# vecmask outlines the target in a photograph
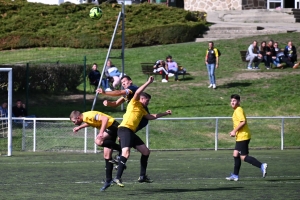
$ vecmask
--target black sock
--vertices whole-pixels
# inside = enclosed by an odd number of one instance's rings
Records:
[[[236,175],[239,175],[239,171],[241,166],[241,159],[238,155],[238,157],[234,157],[234,172],[232,172]]]
[[[121,155],[119,162],[118,169],[117,173],[116,178],[119,179],[122,177],[123,172],[125,168],[125,165],[127,161],[127,158],[126,158],[122,156]]]
[[[140,164],[140,176],[144,176],[146,175],[146,171],[148,162],[149,155],[145,156],[146,155],[141,155]]]
[[[113,165],[113,163],[111,163],[110,164],[109,159],[105,159],[106,165],[105,169],[106,173],[106,182],[110,182],[112,179]]]
[[[120,152],[121,150],[121,149],[120,145],[115,143],[114,141],[110,140],[104,140],[102,145],[100,146],[104,147],[111,148]]]
[[[257,167],[260,168],[261,168],[262,163],[260,162],[255,158],[248,155],[247,155],[244,160],[246,162],[252,164],[252,165]]]

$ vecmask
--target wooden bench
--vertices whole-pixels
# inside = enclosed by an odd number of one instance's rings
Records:
[[[146,74],[148,80],[149,76],[154,75],[156,80],[156,75],[161,75],[158,73],[153,72],[154,70],[153,65],[154,67],[154,63],[141,63],[141,67],[143,74]],[[185,80],[185,75],[190,75],[190,73],[188,73],[182,69],[185,69],[182,66],[178,65],[179,70],[178,71],[178,75],[182,75],[182,79]]]

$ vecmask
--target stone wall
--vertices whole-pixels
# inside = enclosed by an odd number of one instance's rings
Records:
[[[184,0],[184,8],[185,10],[196,11],[203,11],[222,10],[235,10],[256,9],[266,9],[267,0]]]

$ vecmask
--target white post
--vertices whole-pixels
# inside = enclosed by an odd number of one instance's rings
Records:
[[[216,118],[215,132],[215,151],[219,150],[218,149],[218,118]]]
[[[36,119],[33,119],[34,124],[33,137],[33,152],[37,151],[36,150]]]
[[[285,149],[284,148],[284,118],[282,118],[281,127],[281,150]]]
[[[84,153],[87,153],[87,128],[83,129],[85,130],[84,135]]]
[[[147,124],[146,129],[146,145],[149,149],[149,124]]]
[[[97,130],[95,127],[94,132],[94,141],[96,139],[97,135]],[[98,144],[94,143],[94,153],[97,153],[97,145]]]
[[[13,82],[12,75],[12,68],[8,68],[8,81],[9,79],[8,86],[8,151],[7,156],[12,156],[12,118],[11,114],[12,112],[12,92],[13,88],[12,86]]]

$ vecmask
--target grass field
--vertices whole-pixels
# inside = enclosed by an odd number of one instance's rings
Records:
[[[299,150],[251,150],[250,154],[262,162],[268,162],[268,176],[262,179],[260,170],[246,163],[242,164],[239,182],[226,182],[225,177],[229,175],[233,168],[232,150],[222,151],[154,151],[150,156],[147,173],[154,182],[141,184],[136,181],[139,175],[139,154],[134,151],[127,163],[128,167],[123,176],[124,189],[117,186],[110,187],[104,192],[99,191],[105,176],[104,169],[104,161],[101,154],[31,153],[17,153],[11,157],[0,157],[1,178],[0,183],[0,199],[72,199],[103,199],[107,200],[114,199],[209,199],[269,199],[284,200],[300,199],[299,189],[300,185],[299,159]]]

